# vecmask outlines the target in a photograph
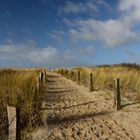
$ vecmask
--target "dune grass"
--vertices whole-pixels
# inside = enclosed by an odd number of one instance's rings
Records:
[[[32,130],[33,126],[37,125],[37,123],[40,118],[41,113],[40,108],[40,102],[42,101],[43,93],[43,86],[41,89],[39,94],[37,94],[36,85],[36,78],[42,70],[40,69],[26,69],[12,70],[8,69],[6,70],[0,70],[0,131],[2,139],[6,139],[7,129],[7,114],[6,107],[7,105],[11,105],[16,107],[20,107],[21,111],[21,115],[20,113],[21,118],[22,138],[24,137],[25,133]]]
[[[120,80],[121,95],[126,96],[132,99],[132,98],[136,98],[140,100],[140,66],[135,64],[118,64],[116,65],[106,65],[91,67],[86,67],[74,68],[70,70],[74,73],[71,78],[72,80],[76,81],[76,75],[77,71],[80,71],[81,75],[81,84],[83,84],[85,86],[89,86],[89,73],[93,72],[93,77],[94,85],[95,89],[99,89],[103,90],[105,89],[114,91],[114,79],[119,78]],[[69,70],[63,70],[63,73],[61,69],[58,72],[65,76],[66,74],[71,72],[65,72]]]

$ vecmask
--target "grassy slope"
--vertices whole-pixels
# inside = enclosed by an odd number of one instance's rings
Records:
[[[7,103],[9,105],[17,106],[21,107],[21,120],[23,131],[24,133],[26,129],[27,130],[31,130],[33,123],[37,122],[36,121],[39,117],[40,116],[35,114],[39,114],[39,102],[41,102],[42,97],[40,93],[40,96],[36,97],[36,78],[39,74],[41,70],[24,70],[20,69],[22,70],[0,70],[0,113],[0,131],[1,133],[5,133],[6,126],[7,122],[7,114],[6,107]],[[5,134],[0,134],[1,136]]]

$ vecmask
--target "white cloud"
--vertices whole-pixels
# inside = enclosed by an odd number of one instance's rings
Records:
[[[33,40],[30,40],[25,43],[16,43],[12,41],[8,41],[7,39],[7,42],[2,44],[0,44],[0,64],[1,68],[3,66],[11,67],[10,66],[14,67],[21,66],[19,67],[28,66],[28,67],[35,66],[42,66],[53,67],[70,66],[74,66],[84,65],[85,62],[82,62],[81,58],[90,57],[94,57],[95,53],[95,47],[91,45],[87,46],[82,46],[82,50],[81,47],[76,47],[72,49],[68,48],[62,52],[60,49],[60,51],[56,48],[50,46],[43,48],[38,48]]]
[[[138,0],[126,0],[128,1],[124,0],[120,0],[119,9],[121,11],[129,11],[127,10],[133,11],[138,10],[140,7],[140,1]]]
[[[132,32],[125,24],[121,24],[123,23],[122,20],[113,20],[103,21],[99,21],[92,19],[88,19],[90,20],[82,21],[78,21],[74,24],[76,24],[76,28],[75,29],[71,29],[70,28],[69,33],[72,38],[83,40],[90,41],[98,40],[104,43],[107,47],[111,47],[118,46],[124,44],[130,43],[137,40],[137,37],[134,32]]]
[[[71,55],[68,56],[64,53],[59,52],[58,49],[54,48],[50,46],[45,48],[40,48],[36,47],[35,42],[31,41],[26,42],[28,43],[10,43],[0,44],[0,66],[7,64],[7,66],[11,66],[12,63],[12,67],[15,63],[15,66],[36,66],[43,66],[41,65],[50,66],[69,66],[80,63],[76,59],[75,61],[75,56],[73,57],[71,57]]]
[[[132,26],[135,24],[139,24],[140,20],[140,0],[126,0],[128,1],[124,0],[120,0],[119,9],[122,15],[122,19],[123,17],[125,21],[126,21]]]
[[[72,39],[74,38],[75,39],[88,40],[86,41],[94,40],[96,37],[93,32],[88,29],[89,28],[85,29],[81,27],[79,30],[75,29],[71,29],[70,28],[69,33]]]
[[[139,40],[139,36],[138,35],[134,29],[136,25],[140,24],[140,1],[138,0],[120,0],[119,8],[118,9],[120,13],[121,13],[119,17],[115,19],[109,19],[105,21],[97,20],[90,18],[91,19],[81,20],[76,20],[72,22],[73,24],[68,31],[68,32],[72,39],[80,40],[91,41],[99,40],[99,41],[104,43],[106,47],[114,47],[124,45],[135,42]]]

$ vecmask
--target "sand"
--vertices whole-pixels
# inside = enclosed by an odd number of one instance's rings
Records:
[[[66,79],[58,74],[48,73],[48,81],[46,85],[45,101],[44,106],[43,112],[43,116],[42,121],[43,119],[44,124],[37,129],[30,135],[30,139],[37,140],[140,140],[140,104],[137,103],[126,98],[122,98],[123,107],[121,111],[116,111],[113,107],[113,92],[109,91],[97,91],[89,92],[87,87],[82,86],[78,85],[70,80]]]

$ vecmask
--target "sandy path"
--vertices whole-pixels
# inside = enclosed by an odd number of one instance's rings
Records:
[[[110,96],[105,96],[103,97],[101,91],[100,93],[95,91],[93,92],[88,92],[86,88],[77,85],[71,81],[66,79],[59,75],[50,73],[48,76],[48,80],[45,101],[44,118],[44,122],[47,122],[48,126],[43,126],[31,135],[33,140],[130,140],[137,139],[135,135],[133,134],[132,130],[127,127],[127,125],[123,125],[120,119],[121,113],[116,111],[112,108],[113,100],[109,100]],[[120,118],[119,120],[115,117]]]

